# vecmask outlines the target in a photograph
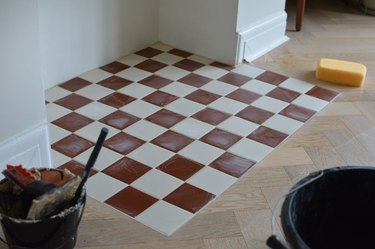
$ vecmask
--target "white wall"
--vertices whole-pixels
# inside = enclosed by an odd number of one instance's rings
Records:
[[[39,0],[40,39],[41,43],[42,77],[45,89],[63,82],[87,71],[113,61],[125,55],[150,45],[158,40],[158,0]]]
[[[41,68],[38,23],[38,0],[0,0],[0,108],[1,127],[0,132],[0,163],[6,162],[10,159],[15,159],[15,155],[23,155],[25,160],[25,149],[29,151],[30,147],[37,148],[34,151],[37,155],[38,159],[49,166],[49,152],[45,145],[48,141],[48,135],[46,131],[46,120],[43,87],[41,77]],[[28,141],[25,143],[26,136],[30,138],[31,146],[23,148]],[[34,134],[38,133],[37,137],[32,138],[28,135],[32,133]]]
[[[268,19],[275,14],[284,12],[285,6],[285,0],[238,0],[238,4],[237,27],[237,31],[241,31],[264,21]]]
[[[237,41],[236,25],[237,19],[237,0],[159,0],[159,40],[163,42],[179,48],[229,64],[235,64],[234,59],[236,55]]]

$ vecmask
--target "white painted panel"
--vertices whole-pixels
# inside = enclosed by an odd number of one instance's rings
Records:
[[[237,43],[238,36],[236,32],[237,12],[238,0],[159,0],[159,40],[176,47],[182,49],[216,60],[229,64],[234,64],[236,55]]]

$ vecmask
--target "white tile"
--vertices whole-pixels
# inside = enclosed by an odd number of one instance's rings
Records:
[[[79,77],[88,81],[93,82],[91,83],[96,83],[101,81],[107,78],[112,76],[112,74],[98,68],[94,69],[85,73],[81,74]]]
[[[178,82],[173,82],[169,84],[160,89],[160,90],[171,94],[179,97],[183,97],[197,90],[197,88],[189,85]]]
[[[286,80],[279,85],[281,87],[295,91],[301,93],[305,93],[314,87],[314,85],[303,81],[292,78],[290,78]]]
[[[181,98],[174,101],[166,106],[165,105],[165,109],[172,111],[185,116],[190,116],[206,108],[206,106],[183,98]]]
[[[56,168],[72,160],[71,158],[64,155],[52,149],[51,150],[51,155],[52,165],[55,169]]]
[[[303,94],[304,95],[301,95],[293,101],[292,102],[293,104],[309,109],[317,112],[322,110],[329,102],[325,101],[326,100],[319,99],[315,97]]]
[[[49,137],[51,145],[52,144],[58,141],[71,134],[72,133],[55,125],[51,123],[48,123],[49,133]]]
[[[186,70],[181,69],[173,66],[169,66],[162,68],[162,69],[155,72],[155,74],[156,74],[162,77],[173,80],[174,81],[179,79],[189,74],[190,74],[190,72]]]
[[[118,60],[120,62],[129,66],[133,66],[138,64],[148,59],[148,58],[135,54],[130,54]]]
[[[168,236],[176,231],[183,225],[193,217],[193,214],[174,205],[172,205],[164,201],[160,200],[160,201],[156,203],[136,217],[135,219],[143,224],[152,228]]]
[[[277,130],[289,135],[293,134],[293,133],[303,125],[303,122],[298,121],[281,115],[277,114],[267,120],[263,125],[272,129]]]
[[[238,87],[222,82],[215,80],[214,80],[210,82],[201,87],[201,89],[214,93],[219,95],[224,96],[238,89]]]
[[[249,65],[245,64],[241,64],[231,71],[233,72],[244,75],[248,76],[252,78],[254,78],[265,72],[265,70]]]
[[[249,139],[245,138],[243,138],[229,149],[228,151],[236,155],[241,156],[247,158],[256,162],[260,161],[270,153],[273,149],[272,147],[265,145]]]
[[[114,135],[114,134],[118,133],[119,130],[117,129],[97,121],[94,122],[74,132],[76,134],[81,137],[93,142],[96,142],[102,128],[105,127],[107,128],[109,132],[106,138],[107,139]]]
[[[241,86],[241,88],[263,95],[264,95],[276,88],[277,86],[264,82],[254,79],[253,79]]]
[[[217,196],[224,192],[227,189],[234,183],[236,182],[237,178],[234,177],[210,167],[206,167],[201,170],[192,176],[187,182],[197,187],[207,191],[216,195]]]
[[[146,143],[141,146],[127,155],[129,158],[133,159],[153,168],[157,167],[158,166],[176,154],[158,146],[148,143]]]
[[[210,107],[219,111],[225,112],[233,115],[239,112],[243,109],[249,106],[241,102],[224,97],[222,97],[207,105]]]
[[[100,171],[103,170],[122,158],[124,156],[120,154],[104,147],[102,147],[99,154],[94,166],[94,168]],[[74,158],[76,161],[84,165],[86,165],[91,154],[93,150],[93,147],[92,147]]]
[[[140,99],[156,91],[157,89],[141,84],[135,82],[122,88],[117,91],[124,94],[125,94],[132,97]]]
[[[270,112],[277,113],[279,112],[289,105],[289,103],[273,98],[267,96],[263,96],[252,103],[251,104],[251,105]]]
[[[208,65],[206,65],[194,71],[194,73],[210,78],[215,79],[217,79],[223,76],[228,73],[228,71],[220,68]]]
[[[175,63],[184,59],[183,57],[178,56],[168,53],[164,53],[157,55],[153,57],[152,56],[152,60],[158,61],[165,64],[170,65],[174,64]]]
[[[102,98],[114,92],[114,91],[108,88],[104,87],[100,85],[94,84],[92,84],[90,85],[75,92],[80,95],[90,99],[97,100]]]
[[[169,45],[165,44],[161,42],[157,42],[153,44],[150,47],[166,52],[172,49],[173,49],[173,47]]]
[[[51,122],[64,116],[72,112],[72,111],[66,108],[59,105],[52,103],[50,103],[46,105],[47,120],[50,122]]]
[[[170,129],[176,132],[187,136],[196,139],[198,139],[206,134],[210,131],[215,128],[214,126],[204,122],[198,121],[200,120],[194,119],[189,117],[178,123]]]
[[[117,76],[133,81],[139,81],[147,77],[152,75],[152,74],[148,72],[137,68],[131,67],[129,68],[124,70],[116,74]]]
[[[191,159],[200,163],[207,165],[216,159],[224,153],[225,151],[223,150],[200,141],[194,141],[194,142],[190,144],[178,152],[178,154]]]
[[[204,57],[197,55],[194,54],[190,56],[189,55],[188,59],[199,62],[200,63],[204,64],[208,65],[206,64],[210,64],[215,61],[213,61],[213,60],[206,57]]]
[[[131,114],[140,118],[144,118],[160,110],[162,108],[160,107],[144,101],[142,100],[136,100],[120,108],[120,110]]]
[[[95,101],[96,102],[92,102],[74,111],[82,115],[90,118],[94,120],[98,120],[116,111],[117,109],[108,105],[103,104]]]
[[[45,99],[50,102],[53,102],[59,99],[67,96],[68,95],[72,94],[72,92],[62,88],[58,86],[56,86],[51,88],[50,88],[45,91]]]
[[[145,120],[141,120],[124,129],[124,132],[133,136],[141,139],[145,141],[150,141],[155,138],[159,136],[163,133],[167,131],[167,129],[158,125],[157,125]]]
[[[127,187],[127,184],[109,176],[100,172],[97,173],[89,178],[86,184],[86,190],[88,195],[99,201],[103,202],[112,196],[126,187]],[[109,187],[102,187],[104,186],[111,186]]]
[[[250,121],[234,116],[232,116],[227,119],[218,125],[218,128],[225,130],[240,136],[245,137],[247,136],[260,126],[259,125]]]
[[[183,181],[159,170],[152,169],[132,183],[131,186],[148,194],[156,198],[161,199],[169,194],[177,188],[184,183]]]

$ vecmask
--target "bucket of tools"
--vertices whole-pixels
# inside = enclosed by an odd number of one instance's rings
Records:
[[[50,169],[35,169],[31,171],[41,176],[37,184],[31,182],[27,175],[21,176],[13,176],[21,173],[14,170],[6,176],[8,177],[0,182],[0,213],[1,225],[5,239],[0,238],[10,249],[73,249],[77,240],[77,231],[84,209],[86,201],[86,193],[84,187],[78,196],[74,195],[80,182],[80,178],[66,170]],[[38,192],[42,191],[41,196]],[[23,168],[21,171],[26,172]],[[28,187],[24,188],[23,184]]]

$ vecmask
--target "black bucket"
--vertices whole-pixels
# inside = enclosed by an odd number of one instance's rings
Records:
[[[77,202],[67,209],[57,214],[42,220],[31,220],[17,219],[3,215],[1,218],[1,224],[5,239],[1,239],[11,249],[73,249],[77,240],[77,230],[82,217],[86,201],[86,193],[84,188]]]
[[[358,249],[375,248],[375,167],[358,167],[348,166],[346,167],[336,167],[313,173],[299,181],[286,196],[281,212],[281,221],[283,230],[287,241],[292,249]],[[266,243],[273,249],[283,249],[289,247],[279,241],[277,237],[273,234]]]

